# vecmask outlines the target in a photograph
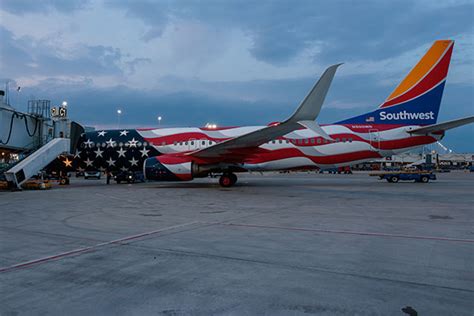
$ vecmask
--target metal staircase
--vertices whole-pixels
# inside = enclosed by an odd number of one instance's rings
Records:
[[[15,186],[19,189],[21,189],[21,184],[37,173],[60,155],[70,151],[71,140],[68,138],[55,138],[31,154],[4,173],[6,179],[11,186]]]

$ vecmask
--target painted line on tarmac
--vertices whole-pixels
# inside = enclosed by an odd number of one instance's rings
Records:
[[[42,263],[63,258],[69,256],[83,253],[95,250],[97,248],[109,245],[116,244],[137,239],[148,236],[156,234],[162,232],[195,224],[199,224],[201,222],[195,221],[186,223],[163,228],[152,231],[125,237],[118,239],[113,240],[86,247],[80,248],[65,252],[29,261],[23,262],[10,266],[0,268],[0,273],[7,272],[16,269],[28,267]]]
[[[470,243],[474,243],[474,239],[464,239],[445,237],[427,236],[413,235],[397,234],[385,233],[369,232],[349,231],[341,230],[321,229],[303,228],[297,227],[275,226],[248,224],[224,223],[214,223],[216,224],[230,226],[247,227],[256,228],[279,229],[283,230],[300,231],[312,232],[331,233],[338,234],[359,235],[366,236],[389,237],[401,238],[418,239],[429,240],[444,241],[457,242]]]

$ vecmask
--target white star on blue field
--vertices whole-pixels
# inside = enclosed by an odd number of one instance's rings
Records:
[[[328,65],[345,62],[338,72],[318,121],[322,123],[331,123],[372,110],[383,101],[436,39],[452,39],[456,41],[439,117],[440,122],[474,114],[474,2],[461,0],[445,1],[323,1],[301,0],[226,1],[94,0],[0,0],[0,85],[8,81],[11,91],[10,102],[20,110],[26,110],[27,99],[50,99],[56,104],[68,100],[70,116],[80,124],[96,127],[105,143],[111,139],[106,130],[113,128],[125,129],[140,127],[203,126],[207,123],[230,126],[243,125],[263,125],[284,119],[289,116]],[[474,152],[474,128],[472,124],[448,132],[442,143],[456,152]],[[113,146],[114,137],[107,146]]]

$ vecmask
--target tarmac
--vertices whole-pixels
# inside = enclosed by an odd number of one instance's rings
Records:
[[[438,175],[438,180],[427,184],[406,182],[388,183],[363,173],[350,175],[325,175],[311,173],[289,174],[272,173],[239,175],[239,182],[232,188],[219,188],[216,179],[198,179],[192,182],[175,183],[105,184],[105,180],[72,179],[70,186],[58,186],[45,191],[0,192],[0,315],[335,315],[411,315],[405,307],[409,306],[420,315],[474,315],[474,173],[453,172]]]

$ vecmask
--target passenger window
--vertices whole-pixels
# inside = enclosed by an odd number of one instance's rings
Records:
[[[193,145],[194,145],[194,141],[191,141],[190,144]]]
[[[162,146],[166,146],[166,142],[162,142]]]
[[[184,145],[188,145],[188,144],[187,140],[185,143],[184,141]]]
[[[202,145],[205,145],[205,141],[202,141]]]
[[[314,144],[315,143],[315,139],[313,138],[311,138],[311,144]]]
[[[280,139],[279,142],[281,144],[284,142]]]
[[[290,142],[287,138],[286,143],[290,143]]]
[[[353,141],[352,138],[347,139],[350,141],[348,142],[352,142]]]
[[[317,144],[321,144],[321,138],[317,138]]]
[[[173,145],[175,145],[176,147],[177,143],[176,140],[175,142],[174,140]]]
[[[302,139],[298,139],[298,144],[303,144],[303,140]]]
[[[342,142],[346,142],[346,138],[342,138]]]
[[[182,146],[183,144],[183,142],[179,142],[179,145]]]
[[[309,144],[309,139],[305,139],[304,142],[305,144]]]
[[[272,143],[275,144],[275,140],[273,140]]]
[[[143,142],[143,146],[145,147],[149,144],[147,142]]]
[[[341,140],[338,138],[336,138],[335,141],[338,142]]]

